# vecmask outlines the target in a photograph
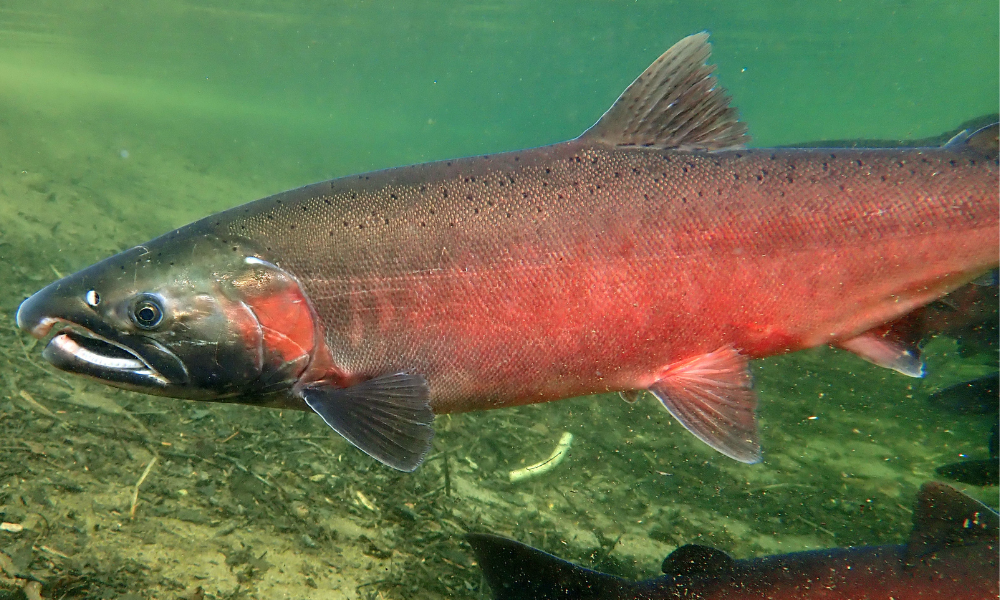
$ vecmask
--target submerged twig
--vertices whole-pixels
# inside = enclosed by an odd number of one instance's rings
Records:
[[[134,487],[130,510],[130,519],[134,520],[137,507],[139,490],[141,486],[146,479],[157,460],[157,456],[154,455],[151,459]]]

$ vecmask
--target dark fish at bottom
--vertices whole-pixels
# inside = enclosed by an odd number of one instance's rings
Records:
[[[56,367],[121,387],[173,397],[313,410],[354,445],[396,469],[414,470],[431,447],[433,415],[542,402],[613,391],[631,400],[647,389],[692,433],[722,453],[748,463],[761,458],[749,360],[831,343],[910,376],[922,375],[921,358],[876,330],[998,266],[999,203],[996,125],[926,148],[745,148],[746,130],[706,62],[711,48],[704,32],[679,41],[639,76],[596,124],[577,139],[534,149],[411,166],[336,179],[271,196],[200,220],[51,284],[21,304],[17,325],[39,338],[53,334],[42,355]]]
[[[914,509],[913,528],[908,543],[901,545],[828,549],[737,560],[714,548],[695,545],[682,546],[663,561],[662,577],[636,582],[586,569],[512,540],[488,534],[471,534],[467,536],[496,600],[916,600],[920,599],[965,600],[996,600],[1000,591],[998,579],[998,515],[987,507],[945,484],[929,483],[921,487]]]

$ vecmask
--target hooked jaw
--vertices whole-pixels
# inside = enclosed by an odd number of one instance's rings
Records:
[[[83,303],[60,294],[59,281],[33,295],[22,303],[17,312],[16,320],[18,327],[38,339],[45,339],[54,329],[59,328],[44,349],[42,356],[56,368],[96,379],[116,386],[146,391],[152,388],[162,388],[170,385],[170,381],[138,354],[124,345],[99,334],[85,324],[89,321]]]
[[[319,337],[313,310],[295,278],[273,264],[256,257],[239,257],[227,247],[221,252],[205,252],[196,264],[178,260],[174,253],[188,244],[150,251],[151,244],[117,255],[47,286],[23,302],[16,315],[19,328],[39,339],[50,337],[42,356],[58,369],[88,377],[110,385],[156,395],[203,400],[230,401],[239,398],[264,405],[289,392],[310,363]]]
[[[170,382],[137,354],[120,345],[100,337],[88,330],[76,331],[73,324],[55,334],[41,355],[54,366],[62,370],[94,378],[106,383],[112,383],[119,386],[148,391],[151,386],[167,386]]]

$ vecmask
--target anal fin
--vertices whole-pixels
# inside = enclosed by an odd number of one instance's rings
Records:
[[[349,388],[338,388],[321,381],[301,386],[299,393],[305,401],[328,425],[361,450],[383,463],[398,470],[410,472],[418,467],[429,450],[434,433],[432,426],[434,416],[429,401],[429,390],[426,380],[421,376],[404,373],[379,376]]]
[[[752,386],[748,359],[730,345],[718,350],[666,366],[661,372],[658,379],[649,389],[682,425],[707,444],[725,455],[745,463],[755,463],[761,460],[758,429],[755,413],[757,401]]]

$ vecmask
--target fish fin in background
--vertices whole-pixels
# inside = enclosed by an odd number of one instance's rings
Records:
[[[1000,124],[996,123],[992,123],[970,133],[964,131],[959,133],[944,146],[957,149],[963,146],[982,154],[985,158],[995,160],[1000,154]]]
[[[738,111],[729,105],[729,97],[712,74],[715,67],[705,64],[711,53],[708,33],[704,32],[683,38],[652,63],[622,94],[597,123],[579,138],[612,146],[633,146],[690,151],[700,150],[711,151],[741,148],[749,141],[746,125],[738,120]]]
[[[628,404],[634,404],[640,397],[642,393],[642,390],[625,390],[619,392],[620,397]]]
[[[966,460],[937,467],[934,471],[942,477],[970,485],[983,486],[995,486],[1000,485],[1000,446],[1000,428],[994,420],[988,440],[989,458]],[[993,412],[997,411],[994,405]]]
[[[928,398],[928,402],[934,406],[958,414],[975,414],[979,415],[996,414],[1000,408],[998,404],[1000,397],[1000,372],[996,372],[971,380],[957,383],[933,393]]]
[[[876,365],[894,370],[907,376],[919,378],[925,375],[923,362],[918,344],[919,338],[915,341],[909,340],[903,335],[896,335],[902,332],[893,328],[894,323],[890,323],[868,331],[850,339],[837,343],[837,347],[847,350]]]
[[[1000,518],[996,512],[952,487],[939,482],[929,482],[921,486],[914,508],[913,527],[906,549],[906,565],[912,566],[923,560],[929,559],[933,553],[946,548],[978,543],[996,543],[1000,525]]]
[[[935,473],[942,477],[965,484],[983,487],[990,486],[997,486],[1000,478],[1000,461],[994,457],[987,459],[974,459],[951,463],[935,468]]]
[[[471,545],[481,569],[494,595],[494,600],[544,600],[548,599],[609,600],[619,597],[621,591],[630,587],[631,583],[617,577],[601,573],[578,566],[542,551],[506,538],[490,534],[469,533],[464,538]]]
[[[678,548],[665,558],[661,567],[663,574],[681,576],[718,575],[733,569],[735,562],[733,558],[723,551],[707,546],[695,544],[688,544]]]
[[[422,376],[404,373],[379,376],[349,388],[337,388],[321,381],[305,385],[298,391],[305,401],[328,425],[361,450],[383,463],[398,470],[410,472],[418,467],[429,450],[434,433],[432,426],[434,415],[430,406],[428,384]]]
[[[745,463],[755,463],[761,460],[758,429],[755,413],[757,401],[752,385],[748,359],[730,345],[716,351],[666,366],[660,373],[657,381],[648,388],[683,426],[708,445],[729,457]]]
[[[974,285],[981,287],[994,287],[1000,284],[1000,270],[994,269],[976,279],[971,282]]]

